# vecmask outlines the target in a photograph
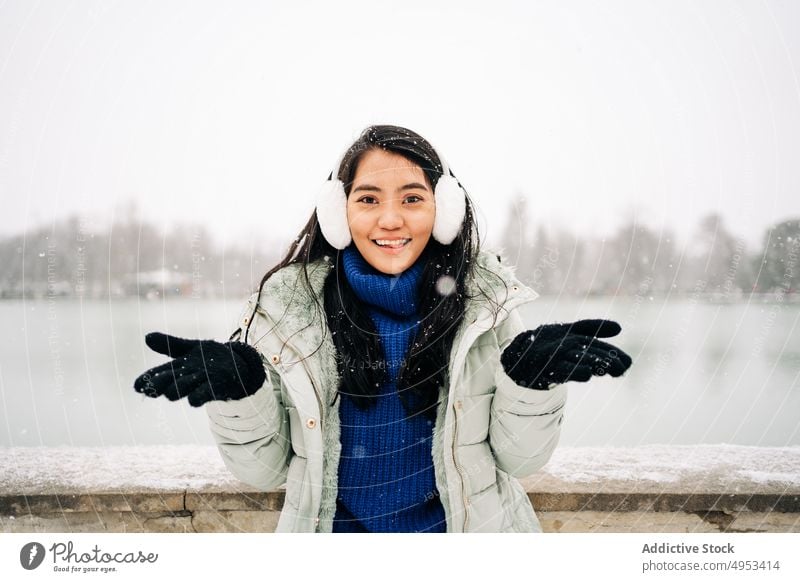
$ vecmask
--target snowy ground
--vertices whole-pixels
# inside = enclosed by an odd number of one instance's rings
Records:
[[[726,492],[776,490],[788,494],[800,494],[800,447],[756,447],[721,445],[673,446],[652,445],[632,448],[558,448],[545,468],[525,482],[537,488],[581,490],[647,488],[665,490],[685,489]],[[248,489],[228,473],[215,447],[187,445],[183,446],[146,446],[91,448],[54,447],[0,447],[0,494],[42,494],[110,491],[210,489]]]
[[[80,492],[150,490],[176,490],[242,486],[224,466],[216,448],[209,446],[180,445],[174,446],[64,447],[22,447],[0,448],[0,493],[52,493],[56,491]]]
[[[647,491],[697,493],[750,493],[765,492],[797,495],[800,491],[800,446],[782,447],[760,447],[718,444],[685,446],[673,445],[653,445],[625,448],[593,447],[559,447],[542,471],[524,481],[530,490],[568,490],[572,492],[622,492]]]

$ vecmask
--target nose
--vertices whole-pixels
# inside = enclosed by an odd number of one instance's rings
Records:
[[[391,200],[380,205],[380,214],[378,218],[378,227],[388,230],[400,228],[403,224],[403,220],[399,206],[395,200]]]

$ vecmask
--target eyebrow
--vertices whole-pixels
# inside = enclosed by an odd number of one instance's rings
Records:
[[[362,184],[352,190],[351,194],[360,191],[366,191],[381,192],[382,190],[378,187],[374,185],[370,184]],[[428,191],[428,188],[424,185],[417,182],[413,182],[405,185],[400,188],[401,191],[408,190],[420,189]]]

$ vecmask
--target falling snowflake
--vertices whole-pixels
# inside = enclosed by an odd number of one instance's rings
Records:
[[[455,291],[456,287],[456,283],[455,279],[451,276],[447,275],[443,275],[437,279],[436,286],[436,290],[440,295],[445,296],[449,296]]]

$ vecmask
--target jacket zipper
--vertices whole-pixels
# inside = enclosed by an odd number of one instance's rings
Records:
[[[306,363],[305,359],[302,359],[301,361],[306,372],[312,385],[315,396],[318,403],[318,407],[320,415],[320,428],[322,431],[322,427],[325,417],[325,410],[323,406],[323,402],[313,376],[310,369]]]
[[[304,357],[299,360],[302,363],[313,389],[318,405],[320,417],[320,430],[322,434],[325,418],[325,413],[320,395],[312,373]],[[284,345],[289,345],[298,354],[302,355],[296,347],[291,344],[280,334],[276,331],[278,327],[269,315],[264,311],[265,316],[272,326],[272,330]],[[299,499],[298,503],[302,503],[302,497],[305,487],[305,479],[303,479],[300,484]],[[318,531],[319,521],[318,514],[314,519],[314,531]],[[306,458],[306,465],[309,461]]]
[[[467,527],[469,520],[469,515],[467,501],[467,495],[465,481],[461,467],[457,459],[456,450],[458,443],[458,421],[459,411],[454,405],[454,435],[451,450],[453,461],[461,483],[462,499],[462,504],[464,511],[464,519],[462,533],[467,531]],[[477,328],[477,318],[464,333],[460,343],[467,346],[464,353],[466,354],[474,341],[474,338],[469,338],[469,332]],[[512,307],[507,307],[508,311],[521,305],[527,303],[531,302],[536,298],[530,298],[517,302]],[[455,380],[460,380],[460,378],[453,378],[451,382],[452,386],[456,384]],[[458,370],[462,367],[459,365]]]
[[[460,412],[456,404],[458,400],[453,404],[454,410],[454,434],[451,448],[451,452],[455,468],[460,480],[462,494],[461,499],[463,508],[464,518],[462,529],[462,533],[466,531],[469,520],[469,514],[467,502],[467,493],[465,481],[461,466],[457,459],[456,449],[458,445],[459,423],[458,419]],[[475,338],[469,338],[468,344],[466,341],[472,331],[477,328],[477,319],[465,332],[461,340],[462,345],[467,345],[467,352]],[[452,379],[452,385],[456,385],[456,381],[461,379],[457,377]],[[459,365],[458,370],[462,367]]]
[[[462,533],[466,531],[469,517],[467,502],[467,494],[465,482],[460,464],[457,459],[456,450],[458,439],[458,421],[459,411],[456,406],[454,414],[454,435],[452,449],[451,449],[454,465],[459,476],[461,486],[462,502],[464,514],[464,520],[462,528]]]
[[[325,412],[319,390],[305,358],[301,358],[299,361],[303,366],[310,381],[317,401],[320,417],[320,427],[322,430],[322,424],[325,418]],[[278,327],[266,310],[259,308],[272,326],[272,330],[284,345],[289,345],[298,354],[300,354],[299,350],[285,339],[282,335],[277,332]]]

